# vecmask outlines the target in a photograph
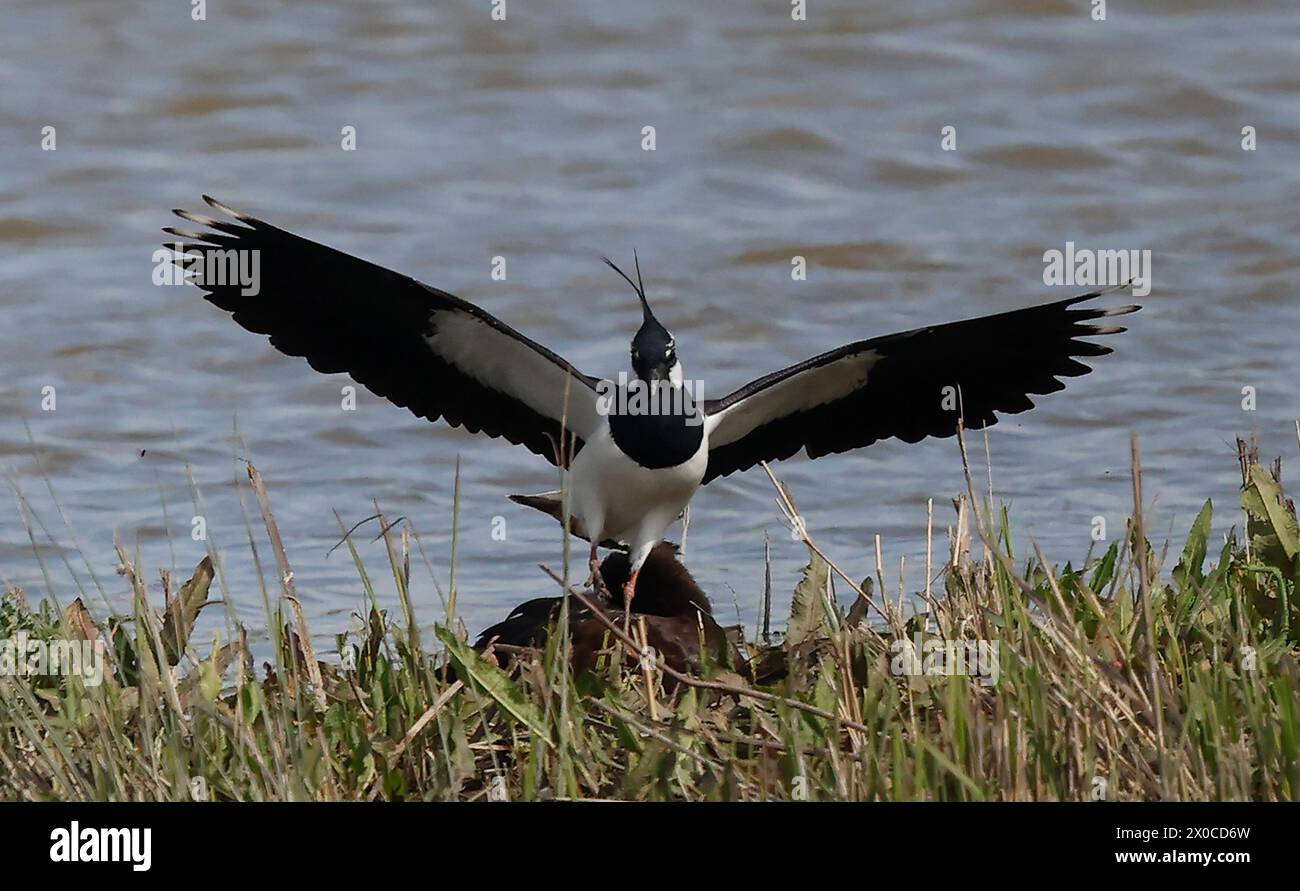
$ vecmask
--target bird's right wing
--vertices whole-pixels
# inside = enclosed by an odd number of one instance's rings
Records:
[[[599,426],[595,388],[599,379],[583,374],[558,355],[527,338],[477,306],[414,279],[293,234],[229,208],[204,195],[207,204],[237,220],[237,224],[177,209],[177,215],[215,231],[165,230],[185,241],[164,245],[182,253],[175,261],[185,270],[233,270],[237,251],[255,252],[255,281],[245,288],[235,275],[206,275],[196,281],[208,301],[227,312],[246,330],[270,336],[271,345],[284,354],[304,357],[315,370],[327,373],[344,372],[373,392],[427,420],[445,419],[449,424],[519,444],[557,464],[573,455]]]

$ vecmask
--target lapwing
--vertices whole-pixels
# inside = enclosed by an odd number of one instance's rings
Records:
[[[604,540],[626,546],[630,568],[622,592],[625,611],[632,606],[639,570],[701,485],[723,476],[803,451],[811,458],[857,449],[893,436],[908,443],[956,434],[959,419],[971,430],[1034,407],[1030,397],[1062,390],[1062,379],[1090,372],[1083,362],[1112,350],[1082,339],[1126,330],[1096,321],[1133,312],[1137,306],[1083,307],[1103,291],[1002,313],[857,341],[757,378],[718,400],[693,399],[672,335],[653,315],[637,265],[637,281],[606,260],[637,292],[643,319],[631,342],[631,370],[618,384],[583,373],[556,353],[523,335],[483,309],[438,288],[270,225],[204,196],[205,203],[234,222],[177,209],[175,214],[206,229],[164,228],[176,238],[174,262],[189,272],[219,269],[239,252],[256,252],[258,277],[254,288],[212,274],[194,279],[209,301],[284,354],[302,357],[320,373],[346,372],[360,385],[419,416],[520,444],[564,470],[569,518],[591,543],[590,564],[594,583],[601,583],[596,548]],[[636,399],[647,392],[666,398]]]

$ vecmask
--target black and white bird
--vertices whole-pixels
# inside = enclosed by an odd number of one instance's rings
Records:
[[[270,225],[204,196],[206,203],[234,222],[177,209],[178,216],[207,228],[202,231],[168,227],[182,269],[220,268],[231,250],[258,252],[256,289],[210,275],[195,280],[209,300],[249,331],[270,336],[271,345],[325,373],[346,372],[362,386],[419,416],[520,444],[566,470],[570,526],[590,541],[592,573],[598,583],[597,545],[606,540],[626,545],[631,565],[622,600],[630,607],[640,567],[703,483],[802,451],[812,458],[859,448],[892,436],[910,442],[956,434],[959,417],[970,430],[997,423],[997,413],[1015,414],[1034,407],[1030,397],[1060,391],[1063,379],[1089,373],[1083,361],[1112,351],[1082,339],[1126,330],[1094,321],[1135,311],[1139,307],[1094,308],[1081,306],[1101,291],[1047,304],[854,342],[758,378],[718,400],[693,401],[672,336],[652,313],[637,267],[637,282],[606,260],[638,292],[643,322],[631,342],[631,371],[619,385],[587,374],[478,307],[445,291]],[[630,398],[638,388],[663,397],[650,402]]]

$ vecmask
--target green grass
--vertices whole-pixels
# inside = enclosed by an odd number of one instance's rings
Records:
[[[423,634],[410,605],[433,597],[433,584],[411,580],[412,535],[403,524],[384,529],[388,564],[402,604],[399,616],[383,613],[357,550],[358,596],[370,604],[363,631],[339,636],[343,660],[316,655],[261,478],[249,470],[273,559],[267,562],[250,528],[248,558],[274,579],[264,590],[273,661],[260,670],[231,611],[232,639],[204,648],[189,633],[215,575],[207,559],[161,609],[126,553],[118,551],[134,603],[133,615],[93,615],[88,595],[60,609],[10,590],[0,610],[0,639],[22,631],[37,639],[97,638],[106,642],[111,666],[101,686],[59,676],[0,678],[0,799],[436,800],[505,799],[847,800],[1294,800],[1300,796],[1299,537],[1293,507],[1280,491],[1279,469],[1265,470],[1243,449],[1243,530],[1211,543],[1208,501],[1166,573],[1145,537],[1142,510],[1136,507],[1120,539],[1078,568],[1014,553],[1009,515],[990,510],[970,485],[916,610],[889,603],[882,574],[859,587],[813,542],[783,640],[747,649],[777,682],[757,683],[753,671],[710,667],[703,678],[677,684],[659,668],[573,677],[561,633],[509,675],[472,653],[456,620]],[[997,642],[997,683],[964,676],[894,674],[895,640],[921,638]],[[861,590],[847,615],[826,594]],[[1135,504],[1142,504],[1140,468],[1134,448]],[[778,485],[781,506],[795,516],[794,498]],[[448,662],[463,681],[448,680]]]

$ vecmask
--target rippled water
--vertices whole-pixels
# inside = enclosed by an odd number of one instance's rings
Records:
[[[1087,2],[856,3],[813,0],[807,22],[792,22],[784,3],[509,2],[506,22],[491,22],[488,3],[217,3],[196,23],[185,4],[8,2],[0,44],[0,284],[0,465],[29,500],[38,543],[35,553],[16,499],[0,513],[0,580],[67,599],[78,587],[60,555],[78,546],[113,601],[123,603],[114,536],[149,567],[191,568],[204,551],[190,536],[189,464],[240,615],[256,627],[262,615],[239,498],[237,457],[252,457],[265,475],[316,635],[337,633],[363,598],[339,538],[333,510],[351,524],[380,506],[412,521],[444,586],[447,579],[455,460],[463,471],[458,580],[463,615],[474,627],[549,585],[533,564],[558,561],[558,528],[503,496],[553,486],[554,470],[524,450],[418,420],[363,391],[356,413],[339,410],[341,378],[320,376],[243,331],[188,289],[152,286],[152,254],[173,206],[197,207],[200,192],[472,299],[597,375],[620,371],[639,312],[633,294],[596,259],[639,252],[656,312],[675,332],[687,370],[717,396],[756,375],[852,339],[1068,296],[1042,285],[1043,251],[1066,245],[1152,250],[1155,289],[1097,371],[989,431],[995,492],[1054,559],[1080,559],[1095,515],[1119,526],[1129,504],[1129,432],[1141,434],[1154,529],[1182,535],[1204,497],[1215,497],[1222,529],[1235,519],[1234,435],[1257,431],[1265,454],[1296,456],[1300,242],[1300,20],[1292,3],[1111,3],[1108,22],[1091,21]],[[907,554],[909,588],[920,587],[927,498],[945,526],[948,499],[964,487],[953,440],[909,446],[890,441],[850,455],[780,464],[819,542],[857,574],[871,571],[873,536],[883,536],[890,576]],[[694,500],[687,561],[726,614],[754,620],[769,533],[778,593],[790,587],[806,554],[785,530],[765,476],[757,470],[710,484]],[[426,571],[416,570],[418,607],[427,622],[443,614]],[[808,281],[791,281],[791,256],[808,257]],[[381,581],[382,544],[360,545]],[[357,151],[340,150],[340,129],[357,127]],[[507,257],[507,281],[489,278],[492,256]],[[956,127],[957,151],[940,150],[943,127]],[[1258,150],[1242,151],[1242,127],[1256,127]],[[1241,410],[1244,386],[1257,388],[1257,411]],[[57,150],[40,150],[44,126],[56,127]],[[57,410],[40,410],[44,386],[56,387]],[[656,127],[656,151],[640,148],[645,125]],[[93,590],[85,563],[69,558],[78,579]],[[506,542],[490,535],[496,516],[506,518]]]

